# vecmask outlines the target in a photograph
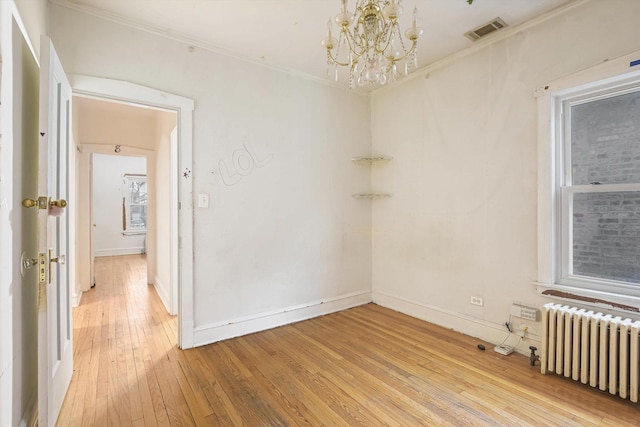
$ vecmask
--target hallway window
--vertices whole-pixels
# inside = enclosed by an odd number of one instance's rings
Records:
[[[123,198],[123,234],[141,234],[146,233],[147,223],[147,180],[146,175],[132,174],[123,174],[123,187],[124,191]]]

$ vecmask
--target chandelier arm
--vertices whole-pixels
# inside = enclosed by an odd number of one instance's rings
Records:
[[[359,59],[364,53],[366,51],[363,47],[362,52],[358,52],[355,48],[354,50],[354,44],[356,44],[357,45],[355,36],[349,32],[347,28],[343,28],[343,30],[342,30],[345,34],[345,38],[349,47],[350,51]],[[353,42],[352,44],[352,40],[353,38]]]
[[[347,63],[344,63],[339,61],[335,58],[334,57],[330,49],[327,49],[327,52],[332,62],[340,66],[348,66],[351,64]]]
[[[384,47],[380,49],[378,41],[375,43],[374,48],[377,53],[381,53],[382,55],[386,57],[386,55],[384,55],[384,51],[388,48],[393,38],[393,28],[397,25],[397,21],[394,20],[388,33],[389,37]],[[387,32],[386,27],[379,36],[379,39],[384,39],[383,35],[387,34]]]
[[[412,45],[411,47],[403,56],[396,58],[385,55],[384,56],[384,52],[381,52],[386,59],[391,62],[398,62],[403,60],[407,58],[415,52],[417,45],[417,39],[416,39],[412,41]]]

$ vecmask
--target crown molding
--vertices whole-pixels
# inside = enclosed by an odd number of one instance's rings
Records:
[[[240,55],[218,46],[195,39],[190,38],[178,33],[173,32],[164,28],[146,23],[115,13],[110,12],[94,7],[78,4],[70,0],[50,0],[51,4],[81,13],[93,16],[110,22],[165,38],[180,43],[184,44],[188,47],[194,47],[219,55],[223,56],[302,79],[315,82],[325,86],[346,91],[355,94],[368,97],[370,91],[358,90],[350,90],[347,85],[334,82],[333,80],[323,78],[291,68],[274,65],[267,62],[263,62],[247,56]]]
[[[593,0],[572,0],[570,3],[566,3],[523,23],[513,27],[508,27],[494,33],[466,48],[443,58],[419,69],[393,84],[378,88],[372,91],[371,95],[384,92],[419,78],[428,78],[430,73],[445,67],[458,60],[474,54],[479,51],[489,46],[497,43],[525,30],[538,25],[550,19],[563,14],[576,7],[592,1]]]

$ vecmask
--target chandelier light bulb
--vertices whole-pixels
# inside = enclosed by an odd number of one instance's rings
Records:
[[[413,12],[413,27],[414,29],[417,28],[417,24],[418,12],[417,6],[415,6]]]
[[[402,45],[401,41],[397,41],[397,37],[393,37],[390,43],[390,56],[395,60],[401,57],[402,55],[401,49]]]
[[[390,20],[395,20],[402,14],[403,10],[399,3],[395,0],[391,0],[390,2],[385,5],[382,11],[385,19]]]

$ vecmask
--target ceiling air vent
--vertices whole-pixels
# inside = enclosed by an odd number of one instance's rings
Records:
[[[499,17],[492,20],[488,23],[480,26],[464,34],[466,37],[473,41],[476,41],[496,31],[509,26]]]

